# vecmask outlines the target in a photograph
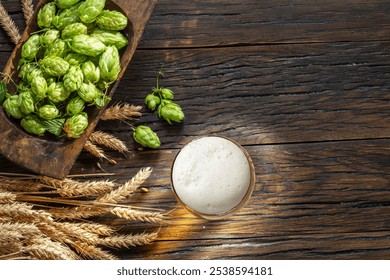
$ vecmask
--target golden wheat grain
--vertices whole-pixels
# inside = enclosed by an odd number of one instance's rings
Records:
[[[0,178],[0,190],[10,191],[19,192],[30,192],[39,191],[42,187],[37,181],[26,179],[23,180],[19,179]]]
[[[116,161],[107,157],[102,149],[97,146],[91,142],[92,141],[87,140],[83,148],[92,155],[100,159],[105,159],[111,163],[116,165]]]
[[[158,212],[144,211],[135,210],[127,208],[116,207],[111,209],[110,208],[110,212],[118,217],[128,220],[139,221],[153,223],[160,223],[164,220],[164,216],[163,214]]]
[[[24,238],[29,238],[33,236],[41,235],[42,233],[41,232],[34,224],[30,223],[21,223],[17,221],[8,221],[10,222],[6,222],[0,223],[0,237],[5,232],[11,232],[18,233]]]
[[[90,232],[95,233],[101,236],[109,236],[113,234],[114,233],[114,229],[108,226],[102,224],[94,223],[78,223],[78,226],[83,229]]]
[[[47,210],[53,218],[60,219],[67,219],[71,220],[76,219],[84,219],[98,216],[107,213],[108,210],[103,208],[89,207],[65,207],[61,208],[52,208]]]
[[[35,259],[48,260],[75,260],[80,259],[69,247],[65,246],[59,242],[53,241],[48,238],[41,238],[39,239],[32,240],[32,244],[24,248],[24,252],[31,256],[31,257]]]
[[[4,192],[0,191],[0,203],[11,203],[15,201],[17,196],[16,194],[9,192]]]
[[[60,180],[48,177],[42,177],[41,182],[57,189],[58,194],[63,197],[81,197],[99,195],[106,193],[110,191],[115,187],[115,183],[111,181],[107,180],[93,181],[86,181],[82,182],[74,180],[67,178],[63,180]]]
[[[79,227],[78,224],[71,223],[67,222],[57,222],[53,224],[57,229],[68,235],[73,237],[74,239],[82,241],[93,245],[97,243],[99,238],[98,234],[90,232]]]
[[[97,247],[83,242],[77,241],[76,241],[71,244],[70,245],[81,255],[86,258],[96,260],[116,260],[117,258],[113,255]]]
[[[142,116],[141,110],[143,106],[139,106],[131,105],[127,103],[119,103],[115,104],[110,107],[106,108],[102,115],[100,119],[103,120],[127,120]]]
[[[89,137],[89,139],[92,143],[105,146],[113,150],[115,150],[119,152],[124,154],[129,151],[125,144],[119,139],[112,135],[101,131],[94,131]]]
[[[157,238],[158,234],[155,232],[151,233],[148,233],[124,235],[112,236],[104,238],[99,240],[99,245],[115,248],[126,248],[144,245],[147,245],[151,243]]]
[[[1,3],[0,1],[0,24],[10,38],[11,40],[14,44],[17,44],[20,39],[20,34],[18,29],[15,23],[10,16]]]
[[[148,167],[147,168],[143,168],[139,170],[139,171],[132,179],[116,189],[116,190],[111,191],[111,192],[100,197],[95,201],[99,202],[112,203],[117,203],[124,200],[127,197],[131,194],[149,177],[152,172],[152,168]]]
[[[25,19],[27,25],[33,15],[34,9],[33,5],[32,0],[23,0],[21,1],[22,9]]]

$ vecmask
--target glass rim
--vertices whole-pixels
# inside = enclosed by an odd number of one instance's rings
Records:
[[[229,216],[235,213],[239,210],[245,205],[246,205],[253,193],[255,187],[256,179],[255,167],[252,158],[244,147],[236,141],[228,137],[219,135],[208,135],[202,136],[195,137],[190,140],[186,143],[184,145],[175,156],[171,166],[171,171],[170,178],[171,188],[177,201],[178,201],[181,206],[191,213],[198,217],[203,218],[209,220],[215,220],[224,218]],[[249,167],[250,175],[250,179],[247,191],[241,200],[237,205],[233,207],[229,210],[224,212],[213,214],[203,213],[199,211],[193,209],[186,204],[182,200],[177,193],[173,181],[173,168],[179,155],[184,148],[189,144],[197,140],[205,138],[210,138],[212,137],[216,137],[224,139],[232,143],[239,148],[244,155],[247,160]]]

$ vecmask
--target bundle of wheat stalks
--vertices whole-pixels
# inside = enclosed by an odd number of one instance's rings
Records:
[[[135,208],[123,204],[151,174],[152,168],[142,168],[132,179],[122,185],[109,180],[93,181],[80,181],[70,178],[59,180],[41,176],[29,177],[18,177],[4,176],[0,177],[0,259],[117,259],[111,252],[113,248],[127,248],[132,246],[145,245],[150,243],[158,237],[158,231],[144,232],[140,234],[128,234],[120,233],[118,228],[97,222],[88,218],[105,216],[110,215],[118,219],[123,219],[128,222],[139,221],[160,225],[165,218],[163,213],[158,211]]]

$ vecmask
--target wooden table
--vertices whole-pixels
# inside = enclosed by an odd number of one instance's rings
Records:
[[[123,140],[133,150],[126,158],[112,151],[107,154],[118,163],[99,162],[102,169],[116,174],[109,178],[121,181],[131,178],[141,167],[153,166],[153,174],[144,185],[150,192],[137,194],[133,205],[158,208],[169,212],[171,219],[161,226],[158,240],[150,245],[120,251],[121,257],[127,259],[390,259],[390,2],[386,0],[323,0],[319,1],[249,0],[238,1],[216,0],[159,0],[134,57],[114,97],[114,101],[141,104],[154,85],[156,73],[162,66],[166,74],[161,84],[175,91],[175,98],[187,114],[184,124],[171,126],[157,119],[156,115],[144,109],[142,117],[133,123],[150,125],[159,135],[162,142],[161,149],[140,151],[133,142],[131,126],[118,122],[100,122],[98,128]],[[170,188],[170,169],[173,159],[181,147],[191,139],[203,135],[221,135],[233,138],[245,147],[255,161],[257,182],[253,196],[247,206],[234,216],[217,221],[206,221],[195,217],[179,207]],[[96,159],[83,151],[72,170],[72,174],[101,172]],[[24,21],[18,1],[1,1],[23,31]],[[3,68],[13,47],[5,33],[0,31],[0,61]],[[0,157],[1,171],[20,172],[19,168]],[[139,231],[146,226],[136,224]]]

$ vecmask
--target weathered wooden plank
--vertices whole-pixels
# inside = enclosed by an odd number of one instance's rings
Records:
[[[349,0],[345,1],[327,0],[306,1],[302,0],[289,1],[283,0],[274,1],[270,0],[247,0],[243,1],[211,0],[192,1],[188,0],[160,0],[152,17],[146,29],[140,48],[169,48],[253,44],[292,43],[323,42],[388,40],[390,36],[390,4],[386,0],[364,1]],[[20,1],[1,1],[10,12],[20,28],[24,29],[24,24],[21,14]],[[0,45],[7,44],[6,37],[0,30]]]
[[[196,136],[215,133],[222,133],[226,136],[234,137],[243,144],[276,143],[372,138],[390,137],[390,64],[389,42],[372,42],[368,43],[352,43],[264,46],[232,48],[149,51],[138,50],[115,94],[114,99],[142,105],[144,98],[151,90],[155,82],[155,73],[163,64],[166,71],[166,78],[159,83],[174,90],[177,102],[181,104],[186,114],[184,125],[170,126],[158,121],[156,115],[145,110],[140,121],[152,125],[158,132],[162,139],[163,147],[175,147],[182,145],[187,135]],[[125,133],[122,137],[126,139],[129,127],[125,125],[115,125],[111,122],[99,124],[101,129]]]
[[[296,236],[292,235],[287,238],[281,238],[277,236],[263,236],[255,238],[239,239],[222,239],[204,240],[175,242],[167,241],[157,241],[151,245],[124,250],[119,253],[122,259],[152,259],[156,260],[167,259],[221,259],[225,260],[232,259],[236,260],[241,259],[265,259],[269,260],[304,259],[330,259],[334,260],[341,259],[388,259],[390,255],[390,236],[381,232],[368,232],[354,234],[338,234],[334,235],[322,234],[310,236]]]

